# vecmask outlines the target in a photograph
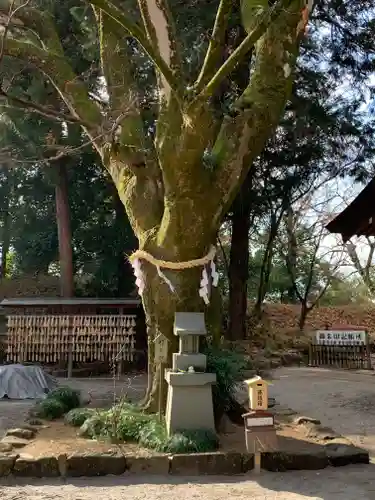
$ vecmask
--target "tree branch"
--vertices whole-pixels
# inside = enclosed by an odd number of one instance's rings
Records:
[[[54,86],[67,106],[73,117],[77,118],[77,122],[83,122],[87,133],[91,136],[96,135],[103,122],[103,118],[99,108],[94,102],[90,100],[86,87],[78,78],[74,73],[71,67],[64,56],[58,55],[30,43],[14,39],[8,36],[4,43],[4,53],[8,56],[23,60],[31,64],[48,77]]]
[[[274,131],[279,121],[292,88],[293,72],[298,51],[301,31],[301,8],[304,4],[304,0],[293,0],[289,8],[282,10],[276,21],[272,22],[267,31],[259,40],[256,45],[256,55],[254,68],[252,72],[250,83],[236,104],[231,116],[227,115],[224,120],[213,149],[213,153],[218,167],[215,172],[215,186],[220,192],[218,210],[214,220],[220,220],[230,204],[253,162],[262,151],[266,142]]]
[[[229,18],[233,8],[233,0],[221,0],[218,8],[212,33],[209,44],[201,70],[196,82],[195,87],[198,92],[202,89],[202,86],[206,84],[208,79],[212,78],[215,71],[216,71],[222,55],[224,41]]]
[[[72,115],[61,113],[52,108],[47,106],[43,106],[30,100],[12,96],[5,91],[0,87],[0,96],[3,96],[9,103],[15,105],[12,107],[21,108],[25,110],[25,111],[34,112],[47,119],[51,119],[63,122],[75,124],[79,124],[83,126],[89,126],[89,124],[86,124],[76,117]]]
[[[165,80],[168,84],[173,93],[179,94],[181,84],[179,80],[175,77],[173,72],[169,66],[165,61],[159,52],[155,50],[147,39],[143,30],[136,24],[131,22],[111,0],[90,0],[90,2],[93,6],[97,7],[107,14],[111,18],[124,28],[129,35],[138,41],[141,46],[153,62],[162,75]]]
[[[141,14],[144,26],[150,43],[173,74],[177,74],[177,78],[181,80],[181,61],[178,48],[176,30],[172,14],[169,7],[168,0],[138,0],[138,4]],[[171,89],[170,84],[161,72],[160,87],[162,91],[161,99],[169,101]]]
[[[280,0],[269,8],[267,7],[256,24],[256,26],[249,31],[247,36],[224,63],[202,91],[202,96],[207,97],[212,96],[225,78],[229,75],[244,58],[250,50],[254,47],[256,43],[266,32],[270,26],[293,1],[294,0]],[[255,7],[259,8],[259,3],[255,2]],[[245,0],[244,3],[250,3],[250,0]]]

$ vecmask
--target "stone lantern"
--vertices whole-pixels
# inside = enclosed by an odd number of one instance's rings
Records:
[[[179,337],[179,352],[173,354],[173,360],[172,369],[166,371],[165,378],[168,384],[168,391],[166,413],[166,422],[168,433],[184,430],[195,430],[202,429],[215,431],[212,395],[212,384],[216,382],[216,374],[206,373],[206,356],[199,352],[200,337],[207,335],[203,313],[175,313],[174,334]]]

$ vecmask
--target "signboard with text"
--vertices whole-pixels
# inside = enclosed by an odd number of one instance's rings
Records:
[[[319,344],[326,345],[347,346],[366,345],[367,335],[365,331],[357,330],[320,330],[316,332],[316,343]]]

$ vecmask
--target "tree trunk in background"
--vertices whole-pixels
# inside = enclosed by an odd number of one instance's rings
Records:
[[[303,302],[301,302],[301,307],[299,321],[299,327],[300,331],[303,331],[308,313],[310,312],[310,309],[305,301]]]
[[[60,277],[61,295],[64,297],[74,297],[74,277],[73,262],[72,239],[70,216],[70,208],[68,194],[68,179],[66,167],[64,163],[58,163],[54,165],[55,171],[55,190],[56,216],[58,232],[60,269]]]
[[[0,279],[5,278],[7,271],[7,259],[9,251],[11,235],[11,223],[10,202],[11,194],[13,186],[13,179],[11,174],[8,170],[7,175],[6,190],[4,194],[4,205],[2,221],[2,236],[1,249],[2,255],[1,260],[0,275]]]
[[[296,277],[297,255],[297,241],[295,233],[294,215],[292,207],[289,207],[287,214],[287,221],[286,228],[287,226],[288,247],[287,251],[288,253],[287,257],[291,275]],[[287,292],[288,301],[292,303],[296,303],[297,299],[295,287],[292,283]]]
[[[262,305],[268,290],[271,271],[272,271],[273,247],[281,221],[281,216],[277,217],[275,214],[271,214],[271,220],[268,238],[260,272],[260,278],[258,290],[257,299],[252,312],[252,316],[256,322],[259,322],[262,316]]]
[[[117,297],[127,297],[132,290],[134,283],[133,270],[126,256],[129,255],[138,248],[138,241],[129,223],[124,206],[118,194],[117,189],[111,184],[113,187],[113,201],[115,212],[115,223],[117,234],[120,236],[124,246],[120,245],[117,257],[118,266]],[[124,229],[124,221],[128,222],[127,223]]]
[[[247,287],[249,267],[249,232],[251,221],[251,206],[250,197],[251,179],[249,174],[247,179],[242,187],[233,204],[232,209],[232,223],[231,244],[229,270],[229,312],[228,339],[232,341],[246,339],[247,293]]]

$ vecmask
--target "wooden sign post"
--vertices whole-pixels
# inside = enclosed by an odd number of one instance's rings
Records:
[[[251,411],[243,415],[245,427],[245,432],[246,448],[248,452],[254,454],[254,472],[259,474],[261,467],[261,455],[262,451],[272,451],[276,450],[278,446],[277,439],[276,430],[274,426],[274,416],[268,411],[268,383],[258,376],[244,382],[248,385],[249,395],[249,406]]]

